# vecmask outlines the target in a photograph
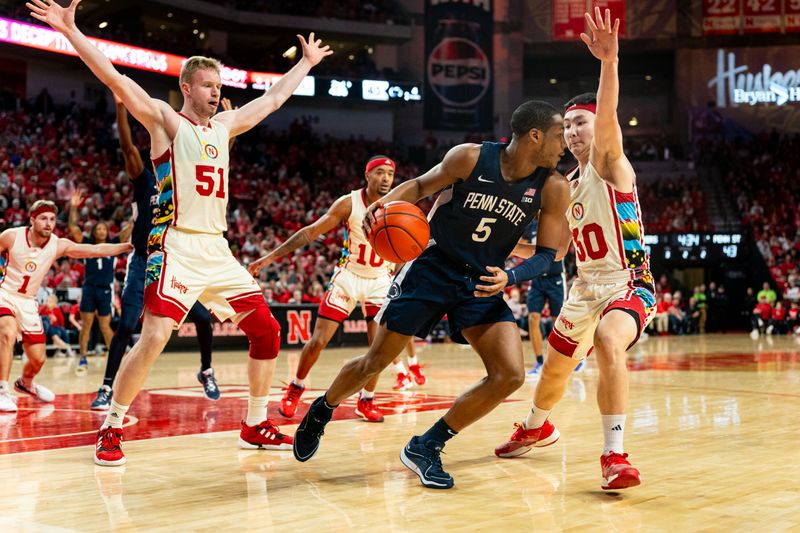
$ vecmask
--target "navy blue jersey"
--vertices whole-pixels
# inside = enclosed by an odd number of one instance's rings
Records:
[[[538,233],[538,218],[531,222],[529,226],[526,229],[523,238],[531,243],[535,240]],[[563,259],[558,261],[553,261],[549,269],[546,274],[551,275],[556,275],[564,272]]]
[[[113,283],[113,271],[114,257],[89,258],[84,259],[85,267],[85,284],[104,286],[109,285]],[[105,242],[110,243],[119,243],[119,237],[115,236]],[[96,244],[91,236],[83,240],[88,244]]]
[[[431,213],[431,236],[437,246],[456,263],[478,272],[485,272],[487,266],[503,267],[507,258],[540,208],[542,187],[553,169],[537,168],[530,176],[515,182],[506,182],[502,176],[500,164],[501,154],[508,144],[484,142],[481,147],[480,155],[475,167],[468,178],[449,187],[440,194]]]
[[[133,181],[134,195],[134,226],[132,232],[132,242],[136,253],[143,257],[147,257],[147,244],[148,238],[153,226],[152,222],[155,215],[155,211],[158,206],[158,191],[156,181],[153,173],[145,166],[137,178]]]

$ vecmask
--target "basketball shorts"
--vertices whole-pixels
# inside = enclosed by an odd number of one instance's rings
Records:
[[[97,315],[105,317],[111,314],[111,310],[113,293],[111,285],[97,285],[88,283],[83,286],[81,296],[81,300],[79,308],[81,313],[97,313]]]
[[[144,298],[145,274],[148,259],[135,252],[128,257],[125,281],[121,298],[122,312],[123,316],[127,315],[134,316],[138,318],[141,314]]]
[[[230,318],[235,324],[242,318],[241,314],[266,304],[261,289],[255,280],[233,256],[224,237],[220,235],[189,233],[161,225],[154,228],[150,235],[148,245],[149,254],[145,276],[144,308],[155,314],[172,318],[179,327],[195,302],[199,301],[222,322]]]
[[[564,355],[578,359],[582,359],[589,355],[593,347],[595,330],[602,317],[612,310],[618,309],[628,313],[636,321],[638,329],[636,337],[628,348],[637,342],[641,333],[655,315],[656,303],[652,278],[648,272],[638,279],[616,282],[588,282],[580,277],[575,280],[569,292],[568,298],[556,320],[553,329],[548,338],[549,345]]]
[[[527,305],[529,313],[541,313],[544,308],[546,301],[549,301],[551,316],[556,316],[560,313],[566,296],[566,281],[564,273],[558,274],[545,274],[532,280],[527,295]]]
[[[14,317],[23,343],[38,344],[46,342],[45,333],[38,309],[37,301],[33,298],[18,296],[5,290],[0,287],[0,317],[5,316],[9,316]]]
[[[340,323],[350,315],[359,302],[363,304],[365,317],[370,320],[377,315],[382,303],[385,299],[392,281],[391,276],[387,273],[379,278],[366,278],[359,276],[344,268],[338,268],[332,277],[324,297],[319,307],[319,316]]]
[[[406,335],[425,338],[446,314],[451,338],[455,342],[466,344],[462,331],[472,326],[502,322],[516,322],[501,293],[491,297],[474,297],[475,286],[483,283],[479,278],[482,274],[460,266],[434,246],[430,246],[416,259],[405,264],[394,279],[381,309],[376,317],[377,321],[391,331]]]

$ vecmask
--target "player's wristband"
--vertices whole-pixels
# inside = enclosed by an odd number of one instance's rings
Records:
[[[508,285],[518,285],[523,282],[530,280],[548,271],[555,259],[557,250],[537,245],[535,255],[524,261],[516,267],[505,271],[509,280]]]

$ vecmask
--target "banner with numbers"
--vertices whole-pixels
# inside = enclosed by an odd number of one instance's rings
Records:
[[[704,35],[725,35],[738,34],[741,26],[741,8],[739,0],[703,0],[703,31]]]
[[[776,33],[781,31],[781,0],[744,0],[744,4],[743,29],[744,33]]]
[[[626,0],[552,0],[552,40],[572,41],[578,40],[580,33],[585,31],[585,22],[584,13],[593,11],[595,6],[604,11],[606,8],[610,9],[612,18],[620,18],[619,36],[624,38],[626,22]]]
[[[796,32],[800,31],[800,0],[784,0],[784,28],[786,32]]]

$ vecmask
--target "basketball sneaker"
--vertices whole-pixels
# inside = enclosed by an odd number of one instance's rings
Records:
[[[290,382],[288,386],[284,389],[285,391],[283,398],[281,399],[280,406],[278,410],[281,415],[287,418],[293,418],[299,404],[300,397],[302,396],[305,387],[297,385],[293,382]]]
[[[126,463],[126,459],[121,448],[122,439],[122,428],[114,428],[110,427],[102,428],[97,432],[96,450],[94,460],[95,464],[102,466],[118,466]]]
[[[55,398],[55,394],[44,386],[33,383],[28,388],[24,383],[21,377],[14,382],[14,387],[17,392],[27,394],[43,402],[53,402]]]
[[[619,454],[612,451],[607,454],[602,455],[600,459],[602,474],[602,483],[601,488],[604,490],[618,490],[636,486],[641,483],[640,474],[638,470],[631,465],[627,459],[628,453]]]
[[[331,418],[333,411],[326,408],[323,404],[325,396],[323,395],[314,400],[305,416],[298,427],[295,434],[293,448],[293,452],[295,457],[298,461],[305,462],[315,455],[319,447],[321,439],[324,434],[324,428]]]
[[[203,386],[205,398],[216,401],[220,399],[220,391],[215,377],[213,368],[208,368],[207,370],[199,372],[197,375],[198,380]]]
[[[408,374],[402,372],[397,374],[396,381],[392,388],[394,390],[407,390],[413,386],[413,382],[411,376]]]
[[[292,437],[280,433],[279,428],[270,420],[266,420],[254,426],[249,426],[242,420],[242,427],[238,441],[239,446],[243,449],[290,450],[294,441]]]
[[[104,411],[109,409],[113,393],[111,388],[106,385],[102,385],[98,390],[95,398],[90,407],[91,410]]]
[[[420,386],[424,385],[426,382],[426,378],[422,372],[420,365],[409,365],[409,374],[412,376],[415,383]]]
[[[541,372],[542,366],[543,368],[543,363],[541,363],[537,362],[526,374],[526,378],[529,379],[538,379],[539,376]]]
[[[81,376],[87,374],[88,370],[88,361],[86,355],[81,355],[77,366],[75,370],[76,375]]]
[[[440,489],[448,489],[453,487],[454,481],[451,475],[443,470],[440,456],[443,444],[432,441],[422,442],[419,436],[414,436],[403,449],[400,454],[401,461],[405,466],[418,475],[422,483],[426,487]]]
[[[372,422],[379,423],[384,421],[384,417],[381,412],[374,405],[373,397],[367,399],[359,397],[355,411],[356,414],[368,422]]]
[[[515,423],[515,431],[507,442],[495,448],[495,455],[504,458],[509,458],[523,455],[532,449],[532,447],[545,447],[554,444],[560,436],[558,429],[547,419],[541,427],[528,430],[518,423]]]
[[[10,394],[11,393],[6,391],[0,393],[0,412],[17,412],[18,408],[17,409],[16,398]]]

